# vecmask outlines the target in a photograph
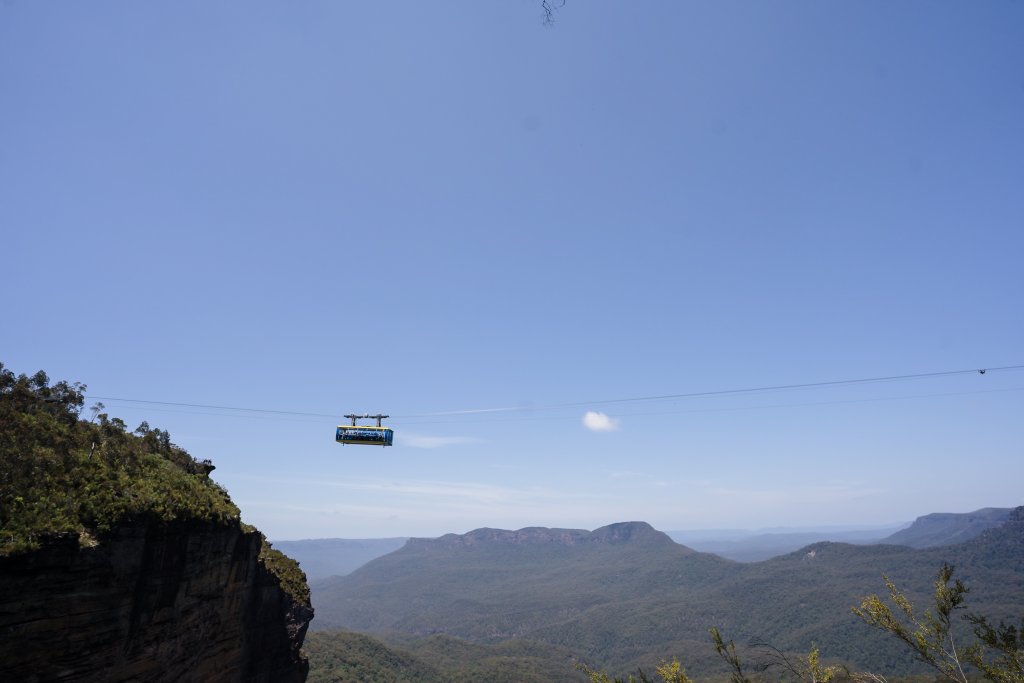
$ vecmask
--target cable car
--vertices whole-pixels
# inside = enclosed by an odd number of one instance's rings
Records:
[[[336,442],[345,445],[349,444],[364,445],[392,446],[394,434],[392,429],[382,426],[381,420],[390,416],[381,414],[373,415],[360,415],[350,414],[343,416],[351,420],[351,425],[338,425],[336,432]],[[361,419],[376,419],[376,426],[364,425],[357,425],[356,420]]]

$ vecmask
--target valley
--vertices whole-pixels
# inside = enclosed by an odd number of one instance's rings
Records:
[[[310,628],[322,633],[342,629],[371,634],[390,643],[422,643],[422,639],[445,636],[484,646],[526,641],[568,650],[584,661],[615,670],[650,669],[663,659],[682,658],[692,674],[716,674],[724,671],[708,640],[707,629],[713,625],[739,643],[760,642],[791,652],[807,652],[816,644],[827,655],[860,668],[899,676],[921,671],[896,643],[862,624],[850,610],[866,595],[884,592],[883,575],[892,579],[917,604],[926,606],[938,568],[949,562],[970,588],[970,609],[997,619],[1014,619],[1024,612],[1024,508],[1006,512],[1006,521],[962,543],[917,549],[893,544],[857,545],[823,541],[763,562],[741,563],[687,548],[641,521],[616,524],[593,531],[535,528],[514,531],[487,529],[432,539],[411,539],[401,549],[373,560],[349,575],[310,582],[317,616]],[[960,528],[962,520],[952,515],[949,528]]]

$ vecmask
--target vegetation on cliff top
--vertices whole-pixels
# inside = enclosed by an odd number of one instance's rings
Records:
[[[122,420],[109,417],[98,403],[89,422],[80,418],[85,386],[61,381],[51,385],[45,372],[16,376],[0,364],[0,493],[0,553],[8,554],[35,549],[48,534],[76,532],[88,543],[122,521],[147,516],[166,521],[190,519],[221,523],[238,522],[240,514],[223,489],[204,475],[205,470],[188,453],[170,442],[169,433],[143,424],[131,434]]]
[[[240,512],[223,488],[208,478],[209,464],[198,462],[183,449],[171,442],[169,433],[143,423],[131,433],[124,422],[103,412],[102,403],[92,407],[89,419],[82,419],[85,385],[60,381],[52,384],[45,372],[16,376],[0,362],[0,556],[35,550],[51,535],[77,533],[83,545],[94,544],[120,523],[146,518],[162,521],[195,521],[240,526]],[[309,595],[304,576],[294,561],[275,550],[264,540],[259,559],[280,579],[283,588],[298,602],[309,606]]]
[[[264,537],[259,557],[260,561],[279,579],[281,587],[295,600],[306,607],[311,607],[310,591],[304,573],[297,562],[280,551],[272,547]]]

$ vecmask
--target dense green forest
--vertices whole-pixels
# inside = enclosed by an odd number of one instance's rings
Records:
[[[567,648],[589,663],[621,672],[642,667],[650,671],[662,660],[685,656],[687,667],[702,677],[729,673],[707,636],[709,626],[718,626],[741,642],[766,642],[791,653],[808,652],[813,646],[854,666],[904,676],[923,672],[924,666],[907,657],[899,642],[866,628],[851,611],[861,598],[882,588],[883,573],[903,588],[912,602],[927,604],[937,569],[949,562],[972,588],[971,607],[994,619],[1017,623],[1024,612],[1024,511],[1016,509],[1004,525],[960,545],[919,550],[898,545],[859,546],[822,542],[789,555],[754,564],[741,564],[684,548],[642,522],[621,524],[590,532],[539,528],[514,532],[482,529],[465,535],[410,541],[404,548],[373,561],[348,576],[313,582],[314,602],[318,611],[313,629],[343,628],[377,635],[389,643],[400,643],[398,633],[410,638],[443,633],[488,646],[517,638]],[[958,635],[970,636],[970,626],[960,623]]]
[[[885,578],[886,595],[865,595],[853,612],[866,630],[878,630],[901,649],[903,658],[919,663],[925,674],[894,676],[856,669],[826,656],[816,644],[807,653],[787,652],[765,642],[738,646],[713,627],[708,630],[708,644],[721,665],[717,672],[699,677],[708,683],[765,683],[772,681],[815,683],[1024,683],[1024,622],[994,625],[988,617],[965,609],[968,587],[954,575],[954,568],[943,564],[933,584],[933,594],[923,607],[914,605],[895,583]],[[514,638],[495,645],[473,644],[444,635],[407,639],[400,645],[387,644],[370,636],[346,631],[311,633],[306,648],[311,667],[309,680],[315,683],[339,683],[355,681],[362,683],[469,683],[473,681],[535,683],[655,683],[695,683],[678,658],[664,659],[647,670],[615,677],[578,659],[566,648]],[[690,650],[684,659],[689,666],[694,653]],[[960,626],[969,626],[967,638]]]
[[[198,461],[171,441],[169,433],[143,423],[131,431],[122,420],[104,413],[102,403],[89,408],[88,420],[82,416],[85,385],[64,381],[52,382],[43,370],[31,376],[15,374],[0,364],[0,555],[30,552],[55,535],[75,534],[84,548],[102,542],[105,534],[121,523],[144,520],[157,522],[192,521],[245,527],[226,491],[207,476],[212,468],[210,461]],[[281,579],[283,587],[301,603],[309,605],[308,587],[298,565],[264,541],[260,559]]]
[[[406,640],[396,645],[362,634],[347,631],[309,632],[303,649],[310,662],[309,683],[334,683],[358,681],[364,683],[476,683],[482,681],[493,683],[585,683],[587,676],[575,668],[575,660],[570,650],[534,642],[514,640],[495,645],[481,645],[442,635]]]

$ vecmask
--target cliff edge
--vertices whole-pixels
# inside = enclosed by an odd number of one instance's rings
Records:
[[[240,513],[223,489],[209,478],[213,463],[197,461],[170,441],[169,433],[142,424],[130,433],[123,422],[95,409],[91,420],[79,419],[85,386],[60,382],[51,387],[45,373],[16,377],[0,363],[0,681],[190,682],[194,681],[305,682],[309,666],[300,651],[312,613],[305,577],[296,563],[271,547],[260,533],[241,522]]]
[[[98,546],[81,548],[77,534],[60,535],[34,551],[0,559],[0,681],[203,681],[304,682],[309,667],[299,651],[313,611],[282,590],[279,580],[259,557],[263,540],[261,534],[230,527],[191,522],[166,523],[142,521],[116,528]]]

